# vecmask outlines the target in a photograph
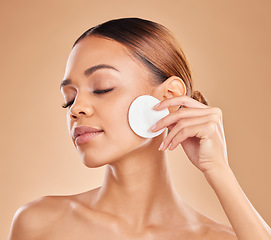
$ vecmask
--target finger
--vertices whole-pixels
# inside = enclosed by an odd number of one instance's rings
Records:
[[[209,108],[205,109],[201,108],[182,108],[184,109],[179,109],[175,112],[172,113],[168,115],[156,122],[156,123],[153,127],[152,125],[151,131],[155,132],[160,130],[171,125],[172,124],[177,122],[181,119],[186,118],[188,118],[207,115],[212,114],[217,114],[217,118],[219,118],[222,116],[217,112],[216,108]]]
[[[179,143],[183,142],[185,140],[190,137],[196,137],[200,139],[206,139],[210,136],[217,132],[217,124],[214,122],[211,121],[200,124],[191,126],[184,128],[179,131],[179,134],[176,135],[171,142],[169,149],[169,150],[173,150],[177,147]]]
[[[194,108],[208,108],[210,107],[200,102],[185,95],[182,96],[175,97],[173,98],[167,99],[154,106],[153,110],[158,110],[158,111],[168,107],[177,106],[189,107]]]
[[[168,134],[163,141],[163,149],[166,149],[173,140],[173,139],[177,137],[178,134],[181,134],[181,130],[185,128],[194,126],[206,123],[211,121],[217,123],[215,124],[219,124],[219,120],[217,115],[213,113],[211,114],[198,117],[182,119],[178,121],[178,122],[171,130]]]

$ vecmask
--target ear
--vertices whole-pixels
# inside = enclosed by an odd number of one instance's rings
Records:
[[[155,89],[152,93],[151,95],[152,95],[157,98],[161,101],[186,94],[186,88],[185,84],[182,79],[176,76],[171,76],[156,88]],[[174,112],[178,110],[179,108],[179,106],[173,106],[168,108],[169,110],[169,112]]]
[[[185,84],[182,79],[176,76],[171,76],[171,77],[167,79],[167,80],[163,82],[163,98],[166,99],[179,96],[187,94],[186,93],[186,88]]]

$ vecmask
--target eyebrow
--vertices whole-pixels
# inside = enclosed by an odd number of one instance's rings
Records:
[[[102,69],[111,69],[119,72],[119,70],[114,67],[110,65],[104,64],[100,64],[98,65],[97,65],[90,67],[84,71],[84,75],[87,77],[91,75],[96,71]],[[71,79],[66,79],[61,82],[60,87],[61,88],[65,86],[70,85],[72,83]]]

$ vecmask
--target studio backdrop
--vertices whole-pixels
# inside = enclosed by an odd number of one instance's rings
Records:
[[[244,191],[254,206],[270,226],[271,222],[271,195],[270,190],[271,176],[270,141],[271,131],[271,93],[270,65],[271,61],[271,1],[265,0],[254,1],[216,0],[197,1],[175,0],[162,1],[152,0],[123,1],[125,0],[103,1],[79,0],[75,1],[59,0],[37,1],[29,0],[1,1],[0,8],[1,54],[0,58],[1,74],[1,132],[1,158],[0,239],[7,239],[8,234],[13,216],[18,208],[26,203],[47,195],[67,195],[86,191],[101,185],[105,168],[89,169],[84,166],[69,136],[66,121],[66,110],[61,107],[64,101],[59,89],[64,73],[66,61],[73,43],[82,32],[95,25],[114,18],[131,17],[139,17],[155,21],[168,27],[178,38],[191,66],[196,90],[202,91],[211,106],[221,107],[222,111],[230,166]],[[168,152],[172,176],[178,193],[195,208],[219,222],[229,224],[215,194],[206,181],[202,173],[193,166],[180,146],[176,150]]]

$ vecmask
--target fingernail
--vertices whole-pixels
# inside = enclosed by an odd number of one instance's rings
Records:
[[[159,151],[161,151],[164,145],[164,142],[162,142],[159,148]]]
[[[153,109],[157,108],[160,104],[160,102],[154,106]]]
[[[149,129],[152,131],[156,128],[157,124],[155,124]]]
[[[170,148],[172,144],[171,142],[168,147],[168,150],[172,150]]]

